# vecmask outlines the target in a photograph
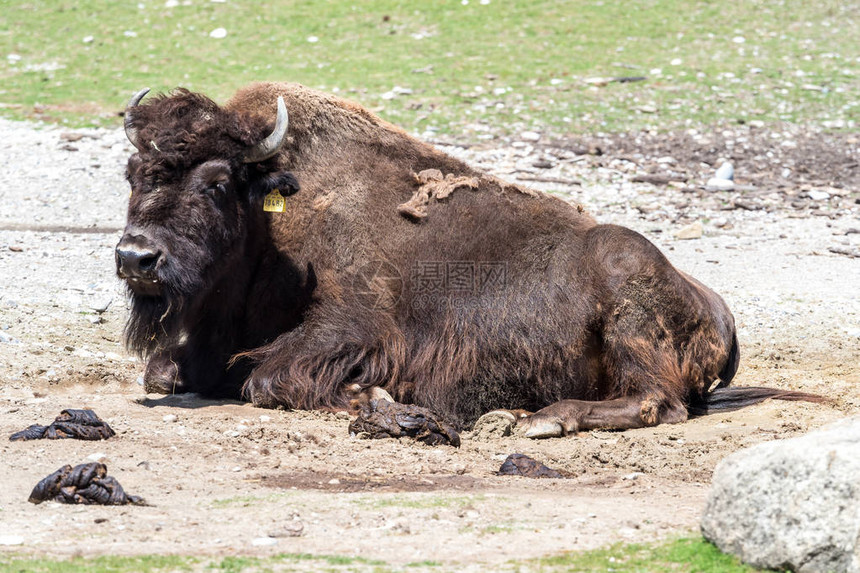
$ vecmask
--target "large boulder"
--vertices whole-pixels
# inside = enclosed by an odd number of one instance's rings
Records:
[[[745,562],[757,567],[794,570],[800,572],[845,572],[860,573],[860,416],[839,422],[797,438],[769,442],[739,451],[723,460],[716,468],[701,525],[703,536],[725,552],[737,555]]]

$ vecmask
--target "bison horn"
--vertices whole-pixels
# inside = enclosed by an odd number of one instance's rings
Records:
[[[277,115],[275,127],[271,134],[262,141],[245,151],[242,157],[243,163],[252,163],[264,161],[277,153],[284,142],[288,126],[288,113],[283,98],[279,96],[277,102]]]
[[[140,151],[142,151],[141,145],[138,141],[136,128],[132,127],[132,111],[150,90],[150,88],[144,88],[135,94],[130,100],[126,107],[124,117],[124,124],[125,132],[130,142]]]

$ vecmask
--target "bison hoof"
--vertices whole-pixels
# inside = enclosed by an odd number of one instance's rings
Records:
[[[181,379],[179,373],[178,365],[168,357],[156,356],[150,360],[147,364],[144,375],[144,389],[146,393],[165,394],[183,393],[187,391],[185,385]]]
[[[562,437],[566,435],[565,429],[561,422],[547,417],[537,415],[527,419],[521,423],[521,433],[524,437],[536,439]]]

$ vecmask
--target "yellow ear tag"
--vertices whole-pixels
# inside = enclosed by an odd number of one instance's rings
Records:
[[[263,210],[267,212],[285,212],[285,198],[280,193],[279,189],[273,189],[269,194],[264,197]]]

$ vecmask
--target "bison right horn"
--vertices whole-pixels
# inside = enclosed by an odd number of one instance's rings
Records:
[[[137,130],[132,125],[132,109],[136,107],[142,99],[150,90],[150,88],[144,88],[135,94],[127,104],[124,115],[124,124],[125,132],[130,142],[140,151],[143,151],[137,137]]]
[[[283,98],[279,96],[277,102],[277,115],[275,127],[271,134],[262,141],[245,151],[242,157],[243,163],[253,163],[263,161],[271,157],[277,153],[284,142],[288,126],[288,113]]]

